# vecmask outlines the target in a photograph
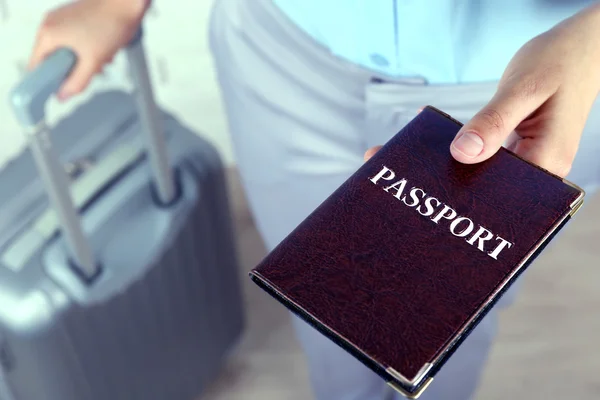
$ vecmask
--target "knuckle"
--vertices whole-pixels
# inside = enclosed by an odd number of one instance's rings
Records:
[[[539,93],[540,93],[543,86],[543,80],[538,76],[529,75],[522,78],[519,82],[515,84],[512,91],[514,96],[518,98],[525,99],[530,99],[534,97]]]
[[[555,92],[558,86],[558,79],[555,78],[560,75],[562,67],[559,65],[553,65],[540,68],[530,73],[513,78],[513,83],[509,87],[509,91],[511,96],[518,99],[527,100],[540,96],[545,96]]]
[[[492,131],[492,133],[498,133],[503,132],[506,125],[505,118],[501,113],[494,108],[484,108],[479,114],[480,119],[487,129]]]

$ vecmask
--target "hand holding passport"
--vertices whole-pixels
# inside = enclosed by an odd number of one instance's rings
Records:
[[[584,194],[578,187],[502,148],[482,163],[466,164],[457,161],[451,153],[451,144],[462,125],[434,107],[427,107],[361,167],[275,248],[250,274],[253,281],[276,299],[365,364],[401,393],[410,398],[417,398],[481,319],[582,205]]]

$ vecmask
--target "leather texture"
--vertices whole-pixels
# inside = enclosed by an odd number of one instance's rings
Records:
[[[582,195],[580,191],[547,172],[535,167],[503,149],[486,162],[474,165],[459,164],[450,155],[450,145],[461,125],[433,108],[426,108],[326,200],[252,271],[274,289],[278,298],[285,297],[337,335],[337,339],[347,342],[383,368],[391,367],[409,380],[413,379],[424,365],[433,361],[492,297],[508,276],[515,272],[570,210],[571,204]],[[436,223],[431,220],[446,204],[474,224],[473,233],[481,226],[513,244],[501,251],[495,260],[489,255],[500,241],[492,239],[484,243],[485,252],[467,242],[472,235],[460,237],[451,234],[451,220],[442,218]],[[402,178],[406,178],[405,195],[415,186],[442,203],[432,216],[425,216],[396,197],[394,189],[383,190]],[[385,166],[395,172],[395,179],[375,183],[371,181]],[[464,221],[454,229],[458,233],[469,224]]]

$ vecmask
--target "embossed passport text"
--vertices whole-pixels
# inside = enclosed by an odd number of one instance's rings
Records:
[[[583,202],[584,193],[581,189],[521,159],[504,148],[486,162],[474,165],[460,164],[452,158],[449,147],[461,124],[435,108],[427,107],[331,195],[262,261],[250,274],[254,282],[333,341],[364,363],[405,396],[415,398],[421,394],[457,348],[495,303],[579,208]]]

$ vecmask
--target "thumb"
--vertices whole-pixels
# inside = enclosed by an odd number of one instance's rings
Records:
[[[518,125],[545,102],[549,96],[541,93],[531,93],[531,89],[526,95],[514,88],[504,88],[500,87],[490,102],[486,105],[469,121],[462,127],[451,144],[451,154],[457,161],[467,164],[479,163],[488,159],[498,151]]]

